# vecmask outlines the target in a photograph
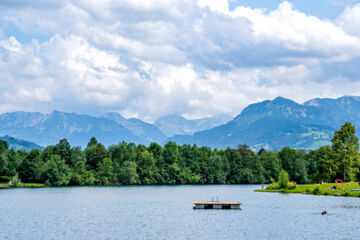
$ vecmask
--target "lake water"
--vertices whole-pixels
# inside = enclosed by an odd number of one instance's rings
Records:
[[[129,239],[284,239],[360,239],[359,223],[360,215],[360,198],[353,198],[322,196],[315,196],[296,194],[258,193],[252,191],[261,186],[249,185],[206,185],[204,186],[147,186],[125,187],[71,187],[57,188],[0,190],[0,239]],[[211,200],[212,196],[218,196],[219,200],[240,201],[242,210],[192,210],[192,200]],[[327,211],[329,215],[321,216],[323,210]]]

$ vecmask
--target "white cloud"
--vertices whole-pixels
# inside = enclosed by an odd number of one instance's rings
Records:
[[[221,12],[224,13],[228,13],[229,9],[229,4],[227,0],[198,0],[198,4],[199,6],[204,8],[205,7],[209,7],[210,10],[215,11]]]
[[[275,11],[238,7],[230,12],[228,0],[178,0],[144,1],[136,0],[116,1],[112,0],[92,1],[85,0],[46,4],[38,0],[16,6],[3,4],[0,11],[3,21],[18,27],[24,36],[35,36],[31,43],[23,43],[15,36],[0,39],[0,111],[24,110],[49,112],[54,109],[99,114],[109,111],[118,111],[127,116],[134,116],[149,120],[168,114],[184,114],[191,117],[209,116],[220,113],[238,114],[247,104],[281,95],[299,101],[304,101],[314,97],[333,97],[356,94],[360,86],[360,71],[355,69],[360,59],[359,13],[360,5],[349,7],[334,21],[313,17],[294,9],[290,2],[283,1]],[[48,41],[36,41],[36,33],[50,36]]]
[[[348,34],[356,35],[356,36],[360,37],[360,3],[350,7],[346,7],[346,8],[342,14],[337,18],[337,24],[341,26]]]

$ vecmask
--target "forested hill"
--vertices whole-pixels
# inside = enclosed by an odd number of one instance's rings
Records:
[[[0,140],[6,141],[11,149],[17,150],[21,150],[30,151],[34,149],[38,149],[42,150],[43,148],[43,147],[35,143],[19,139],[8,136],[2,136],[4,137],[0,137]]]
[[[212,129],[196,133],[190,136],[182,135],[176,136],[170,139],[180,144],[186,143],[219,148],[234,147],[240,144],[246,144],[257,150],[262,148],[271,149],[275,148],[280,149],[286,146],[294,148],[311,149],[315,149],[321,146],[329,144],[334,130],[340,127],[344,122],[349,121],[353,122],[356,127],[360,128],[360,97],[348,96],[335,99],[313,99],[303,104],[299,104],[291,100],[280,97],[254,104],[248,106],[233,120],[228,123]]]

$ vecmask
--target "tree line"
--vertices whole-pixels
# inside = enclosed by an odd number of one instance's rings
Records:
[[[240,145],[235,149],[228,148],[223,150],[214,149],[192,145],[178,145],[174,142],[169,142],[162,146],[156,143],[152,143],[148,146],[122,142],[107,148],[92,137],[84,150],[79,147],[71,147],[67,139],[60,140],[56,145],[47,147],[43,150],[35,149],[29,152],[10,149],[6,141],[0,141],[0,182],[8,182],[15,178],[20,178],[22,182],[37,183],[44,183],[50,186],[83,185],[129,185],[142,184],[146,185],[155,184],[252,184],[276,182],[281,170],[288,172],[290,179],[298,183],[306,183],[324,181],[333,181],[337,178],[348,180],[360,180],[359,140],[355,133],[355,127],[347,121],[334,135],[331,146],[325,146],[309,152],[286,147],[279,151],[267,151],[263,149],[256,153],[246,145]]]

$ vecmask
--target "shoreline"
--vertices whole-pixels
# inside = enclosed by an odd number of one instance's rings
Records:
[[[17,186],[6,184],[0,184],[0,189],[6,189],[23,188],[39,188],[48,187],[44,184],[34,183],[22,183]]]
[[[331,187],[335,186],[335,183],[313,184],[298,185],[293,189],[259,189],[253,190],[256,192],[266,192],[281,193],[298,194],[326,196],[332,196],[355,197],[360,197],[360,191],[351,191],[349,190],[359,189],[360,187],[358,183],[354,182],[351,182],[347,183],[338,183],[338,189],[334,190],[330,190]]]

